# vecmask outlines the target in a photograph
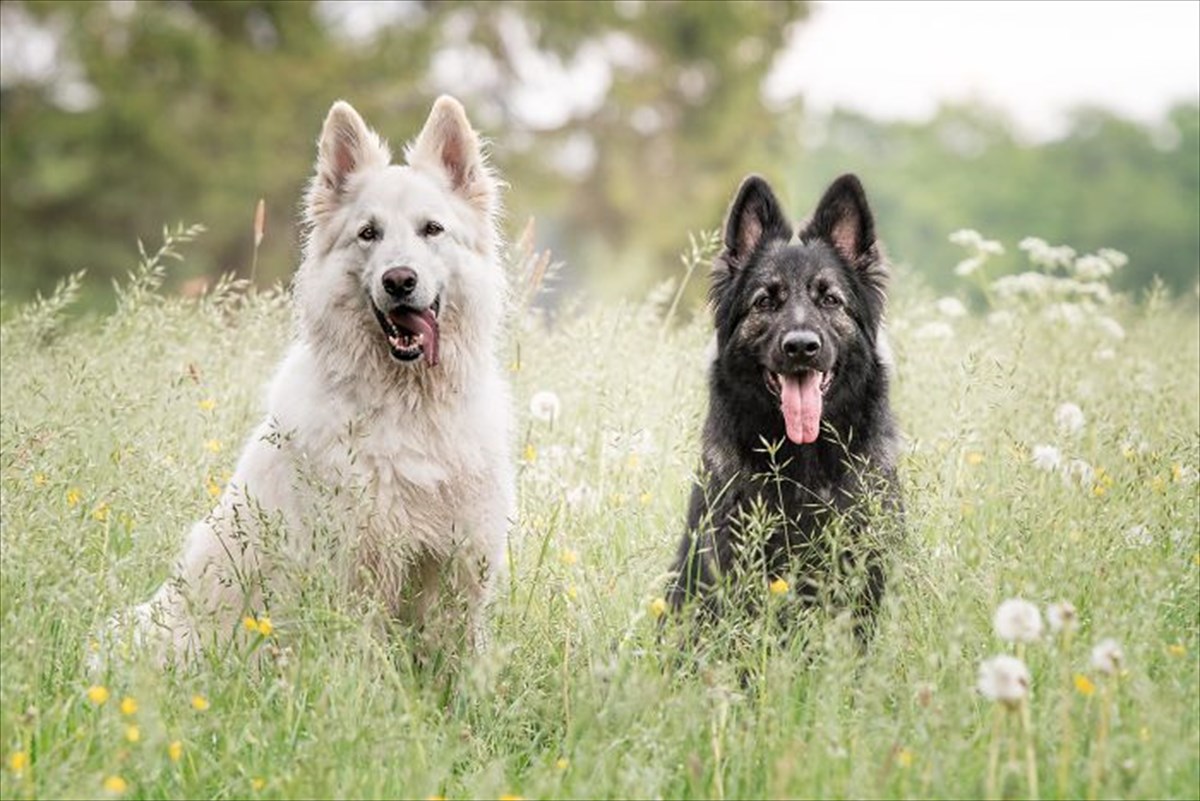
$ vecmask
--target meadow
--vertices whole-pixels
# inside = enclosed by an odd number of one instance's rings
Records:
[[[511,536],[510,573],[493,607],[491,648],[454,674],[414,666],[405,638],[386,639],[317,579],[288,615],[257,622],[248,647],[209,655],[189,670],[161,672],[133,660],[94,676],[84,669],[90,633],[115,610],[144,599],[165,577],[187,526],[210,508],[261,412],[261,390],[293,331],[287,294],[224,283],[197,301],[166,297],[157,288],[171,252],[204,246],[173,235],[167,252],[145,254],[109,316],[73,319],[67,313],[75,287],[7,314],[0,336],[0,486],[3,492],[0,573],[0,795],[4,798],[482,798],[1031,797],[1054,798],[1195,798],[1200,796],[1200,484],[1200,297],[1153,290],[1125,297],[1107,291],[1120,254],[1072,254],[1028,241],[1025,278],[986,278],[994,243],[963,232],[962,293],[936,298],[907,270],[898,270],[889,318],[897,365],[894,402],[906,438],[902,466],[907,521],[875,639],[864,656],[824,614],[808,618],[806,636],[778,647],[765,619],[729,622],[760,649],[740,658],[712,649],[683,664],[657,632],[664,585],[697,459],[710,324],[703,309],[682,308],[670,283],[639,302],[601,303],[554,297],[553,313],[529,303],[546,263],[527,251],[513,258],[517,303],[504,347],[517,403],[520,513]],[[1008,642],[993,622],[1001,603],[1017,597],[1037,607],[1072,603],[1076,626],[1040,626],[1023,642]],[[980,664],[1001,654],[1019,656],[1028,669],[1029,692],[1006,704],[980,691]],[[683,259],[702,282],[708,247],[697,241]],[[1121,656],[1092,650],[1109,637]]]

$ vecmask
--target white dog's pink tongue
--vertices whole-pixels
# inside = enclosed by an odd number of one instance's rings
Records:
[[[799,375],[779,375],[780,385],[781,410],[784,417],[788,438],[796,444],[809,444],[816,441],[819,432],[822,409],[822,399],[820,387],[823,374],[813,370],[808,370]]]

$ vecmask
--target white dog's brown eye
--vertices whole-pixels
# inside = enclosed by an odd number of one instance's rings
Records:
[[[367,224],[360,229],[358,233],[358,238],[363,241],[373,241],[379,238],[379,233],[373,224]]]
[[[433,220],[426,222],[422,230],[422,236],[429,238],[435,237],[441,234],[444,230],[443,226],[439,223]]]

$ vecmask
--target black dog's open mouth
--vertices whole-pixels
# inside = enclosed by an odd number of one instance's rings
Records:
[[[424,355],[431,367],[439,363],[439,335],[438,316],[440,309],[440,297],[426,309],[418,310],[405,307],[397,307],[385,313],[372,302],[372,307],[386,338],[392,357],[401,362],[411,362]]]
[[[765,370],[764,377],[767,387],[780,400],[780,410],[784,419],[788,439],[797,444],[811,444],[818,438],[823,410],[823,399],[833,380],[833,371],[802,370],[795,374],[786,374]]]

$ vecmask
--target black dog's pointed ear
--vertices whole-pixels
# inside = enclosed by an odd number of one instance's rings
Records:
[[[750,175],[742,182],[728,213],[725,226],[723,260],[729,268],[736,269],[745,266],[755,251],[764,243],[773,239],[791,240],[792,231],[769,184],[760,176]]]
[[[835,180],[825,192],[811,220],[801,234],[802,239],[818,238],[831,245],[846,262],[857,267],[865,267],[878,259],[873,217],[867,202],[865,192],[856,175],[846,174]]]

